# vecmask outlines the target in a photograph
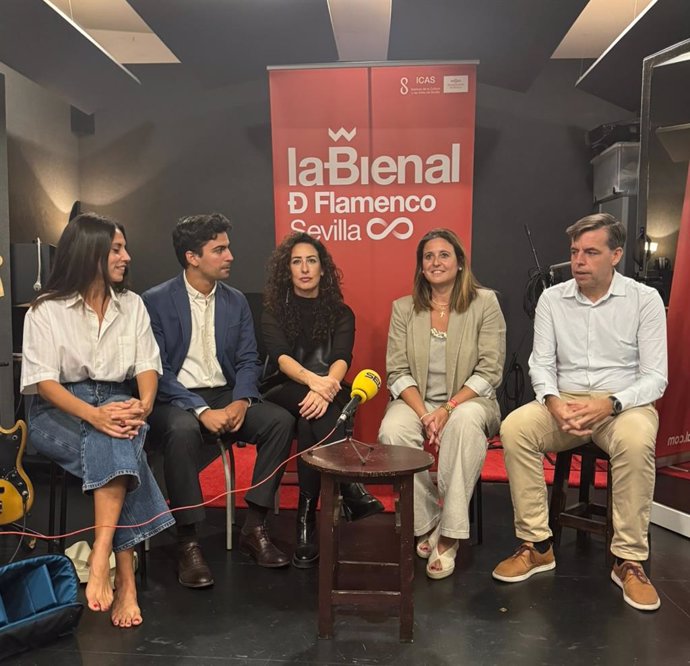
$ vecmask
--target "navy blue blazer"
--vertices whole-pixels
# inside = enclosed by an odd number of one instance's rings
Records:
[[[190,303],[183,276],[183,274],[146,291],[142,296],[150,316],[152,329],[159,347],[163,368],[163,375],[159,381],[157,399],[189,410],[207,405],[202,398],[186,388],[178,381],[177,376],[187,355],[191,341],[192,325]],[[258,381],[261,369],[259,362],[252,315],[247,300],[241,292],[219,281],[216,288],[215,317],[214,321],[215,329],[216,354],[228,386],[233,390],[233,400],[244,398],[259,398]]]

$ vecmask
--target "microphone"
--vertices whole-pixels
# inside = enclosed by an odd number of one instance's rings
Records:
[[[353,416],[359,404],[371,399],[377,394],[381,386],[381,379],[377,372],[368,368],[359,372],[356,376],[353,382],[351,392],[351,399],[344,408],[337,420],[337,424],[343,423]]]

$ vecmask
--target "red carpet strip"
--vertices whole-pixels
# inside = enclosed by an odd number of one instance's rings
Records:
[[[225,486],[222,462],[219,456],[201,472],[200,477],[204,500],[208,500],[224,492]],[[233,447],[236,470],[235,487],[241,489],[251,485],[251,478],[256,454],[254,446],[248,445],[242,448]],[[482,472],[482,480],[489,482],[508,482],[503,459],[503,450],[499,448],[490,448]],[[280,509],[297,509],[298,489],[295,484],[287,484],[283,481],[280,491]],[[387,512],[394,511],[394,498],[391,486],[370,486],[369,490],[384,503]],[[598,460],[595,482],[596,488],[604,488],[606,484],[606,464]],[[554,472],[555,454],[551,454],[549,459],[544,459],[545,478],[548,484],[552,484]],[[569,481],[571,486],[579,486],[579,459],[574,457]],[[236,495],[236,506],[246,507],[243,492]],[[295,477],[296,463],[292,460],[288,465],[289,477]],[[209,505],[217,507],[225,507],[225,497],[222,497]]]

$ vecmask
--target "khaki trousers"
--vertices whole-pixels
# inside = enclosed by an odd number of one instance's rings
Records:
[[[536,542],[543,541],[552,535],[548,525],[547,491],[543,471],[543,453],[564,451],[591,441],[610,456],[613,500],[612,514],[614,532],[610,551],[616,556],[625,559],[643,561],[647,559],[649,550],[647,537],[655,479],[655,444],[658,425],[658,415],[652,404],[629,409],[615,417],[608,417],[594,427],[592,435],[584,437],[569,434],[559,429],[555,420],[544,405],[535,401],[512,412],[501,425],[501,437],[513,504],[516,535],[521,541]],[[561,398],[570,399],[603,397],[608,394],[583,394],[561,393]]]
[[[468,539],[470,535],[469,504],[483,465],[488,447],[487,438],[496,434],[500,421],[500,411],[496,401],[485,398],[476,398],[460,404],[453,410],[441,435],[438,457],[437,488],[427,470],[414,475],[414,532],[416,536],[424,535],[433,529],[440,520],[441,526],[440,535],[456,539]],[[388,404],[378,435],[379,441],[385,444],[422,448],[425,437],[422,425],[415,412],[400,399],[395,399]],[[425,402],[426,410],[431,411],[439,405]]]

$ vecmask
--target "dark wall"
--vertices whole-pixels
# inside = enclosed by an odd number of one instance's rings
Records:
[[[264,280],[263,266],[274,245],[274,238],[269,104],[267,79],[216,89],[206,89],[187,76],[183,66],[137,67],[143,85],[139,93],[118,106],[96,114],[96,133],[81,140],[80,174],[84,206],[115,217],[126,226],[129,245],[133,253],[132,276],[135,287],[142,290],[168,278],[180,270],[173,253],[170,237],[172,227],[181,215],[217,211],[225,214],[233,221],[232,248],[235,259],[231,280],[233,285],[245,291],[261,291]]]
[[[79,139],[71,133],[69,104],[13,70],[0,63],[0,73],[4,73],[6,80],[7,153],[9,196],[10,233],[12,242],[30,242],[38,235],[43,242],[56,243],[68,219],[68,215],[74,201],[79,198]]]

